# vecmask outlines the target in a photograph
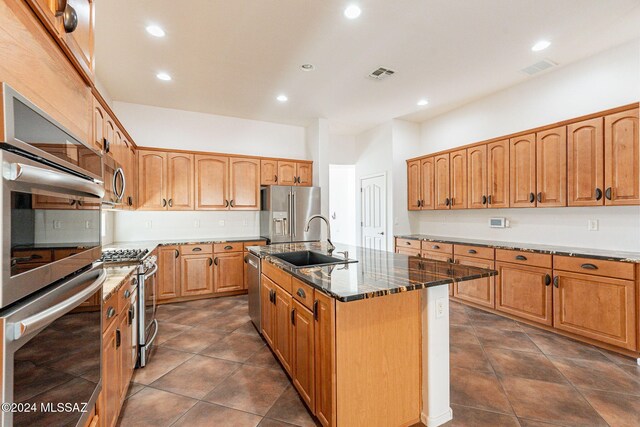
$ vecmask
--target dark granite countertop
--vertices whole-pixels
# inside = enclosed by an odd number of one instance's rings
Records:
[[[266,238],[257,236],[243,237],[206,238],[177,240],[173,239],[160,240],[140,241],[115,242],[103,246],[103,250],[108,249],[148,249],[151,253],[157,246],[170,246],[194,244],[202,244],[200,245],[220,243],[237,242],[267,241]]]
[[[327,254],[327,243],[314,242],[310,243],[280,244],[249,247],[249,251],[291,274],[304,282],[342,302],[346,302],[415,290],[496,275],[497,271],[431,260],[394,253],[338,244],[334,255],[341,258],[336,252],[348,250],[350,259],[354,259],[359,262],[320,267],[302,268],[293,268],[288,264],[271,255],[280,253],[310,250]]]
[[[640,263],[640,252],[634,252],[584,248],[578,248],[548,245],[498,241],[449,237],[418,234],[412,234],[408,235],[397,235],[398,238],[445,243],[460,244],[488,247],[500,249],[517,250],[557,255],[581,257],[635,263]]]

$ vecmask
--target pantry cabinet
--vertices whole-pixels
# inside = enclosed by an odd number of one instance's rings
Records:
[[[604,135],[603,131],[604,121],[602,117],[588,120],[568,125],[567,130],[567,193],[569,206],[602,206],[604,202]]]
[[[640,150],[639,109],[635,109],[605,116],[604,120],[605,154],[605,188],[604,192],[605,198],[605,205],[640,205]]]
[[[567,128],[564,126],[536,133],[536,183],[537,193],[536,197],[537,207],[559,207],[567,205],[567,164],[566,160],[567,152],[566,136]]]

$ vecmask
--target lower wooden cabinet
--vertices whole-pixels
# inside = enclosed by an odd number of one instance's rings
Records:
[[[454,283],[454,296],[460,299],[491,308],[495,308],[495,298],[494,287],[495,277],[487,277],[469,281]],[[477,259],[466,257],[462,257],[456,256],[456,263],[466,266],[476,267],[490,269],[494,268],[494,260]]]
[[[315,397],[315,415],[324,427],[336,426],[336,394],[335,371],[336,367],[335,344],[336,329],[335,320],[335,300],[320,292],[315,292],[314,301],[315,323],[314,331]]]
[[[292,318],[293,322],[292,333],[292,372],[291,374],[293,383],[303,400],[313,413],[315,409],[315,381],[314,350],[315,346],[314,339],[314,329],[315,325],[313,313],[306,307],[296,300],[293,300],[293,311]]]
[[[552,275],[551,269],[508,263],[496,262],[496,268],[498,275],[496,281],[496,310],[517,316],[547,325],[552,325]]]
[[[214,254],[214,292],[222,292],[242,290],[244,287],[244,256],[243,252],[234,252],[230,253]]]
[[[273,308],[275,293],[275,289],[276,285],[267,276],[261,275],[261,282],[260,296],[261,304],[261,331],[264,338],[268,345],[272,348],[274,348],[275,325],[275,312]]]
[[[102,379],[101,407],[101,417],[103,427],[111,427],[116,425],[120,408],[120,398],[121,386],[120,373],[121,359],[119,353],[118,336],[117,330],[120,324],[116,321],[103,333]]]
[[[160,300],[175,298],[180,296],[180,262],[179,258],[180,252],[178,246],[162,246],[158,248],[158,258],[157,262],[158,266],[158,293],[157,298]]]
[[[275,311],[275,320],[274,325],[275,329],[274,336],[274,351],[287,373],[292,374],[292,355],[291,346],[292,342],[291,337],[293,319],[292,300],[291,295],[278,286],[275,286],[275,301],[273,310]]]
[[[214,262],[211,254],[205,254],[203,255],[183,255],[180,257],[181,285],[181,297],[194,296],[213,293]]]
[[[556,271],[553,279],[554,307],[554,315],[553,326],[558,329],[574,333],[583,336],[630,350],[637,350],[637,341],[636,292],[634,281],[603,277],[579,273]]]

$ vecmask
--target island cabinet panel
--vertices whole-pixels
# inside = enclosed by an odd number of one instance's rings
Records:
[[[336,427],[336,347],[335,300],[320,292],[315,292],[314,306],[315,324],[314,330],[315,356],[315,414],[323,427]]]
[[[604,122],[605,148],[605,205],[635,205],[640,204],[640,150],[639,109],[631,110],[605,116]]]
[[[181,255],[180,260],[181,284],[181,296],[185,297],[212,293],[214,288],[213,281],[214,268],[212,255],[206,254],[201,255]]]
[[[292,161],[278,161],[278,185],[296,185],[297,181],[297,171],[296,162]]]
[[[454,297],[480,305],[491,308],[495,308],[495,277],[487,277],[478,279],[456,283],[454,285]],[[461,265],[489,269],[494,269],[495,265],[493,260],[489,260],[476,258],[456,256],[456,263]]]
[[[117,331],[119,323],[114,321],[109,328],[103,333],[102,376],[102,386],[100,412],[100,416],[105,427],[112,427],[116,425],[120,408],[120,386],[121,382],[120,375],[120,367],[121,361],[119,353],[119,340]]]
[[[258,159],[246,158],[229,158],[229,170],[230,174],[229,181],[230,189],[229,187],[230,207],[231,210],[260,210],[260,162]]]
[[[602,117],[596,118],[568,125],[567,130],[567,190],[569,206],[600,206],[604,204],[604,137],[603,128],[604,122]]]
[[[167,205],[168,210],[193,210],[194,206],[194,156],[191,154],[177,153],[167,153]]]
[[[124,402],[128,388],[133,372],[134,367],[132,364],[131,350],[132,332],[131,325],[129,322],[129,312],[130,304],[127,304],[121,312],[119,320],[120,345],[119,352],[120,366],[121,368],[119,386],[119,406]]]
[[[420,160],[415,160],[417,161],[408,162],[407,168],[408,188],[408,210],[421,210],[421,201],[422,195],[420,165]]]
[[[138,150],[138,157],[139,161],[138,170],[138,209],[143,210],[165,210],[167,205],[166,198],[167,187],[166,176],[167,153],[156,151]]]
[[[496,310],[536,322],[551,326],[553,322],[553,314],[552,309],[553,293],[551,285],[552,279],[552,269],[510,263],[496,262],[496,269],[498,273],[496,280]]]
[[[487,187],[487,145],[479,145],[481,146],[472,147],[467,150],[468,174],[468,182],[467,186],[468,200],[468,208],[485,208],[488,206]]]
[[[180,271],[180,262],[179,258],[180,252],[177,246],[162,246],[158,248],[158,300],[163,300],[175,298],[181,296],[180,282],[181,278]]]
[[[195,202],[197,210],[228,210],[229,206],[228,183],[228,178],[229,158],[224,156],[195,155]]]
[[[510,185],[510,207],[536,207],[536,145],[535,134],[529,134],[510,139]]]
[[[214,257],[214,292],[224,292],[242,290],[244,286],[244,257],[242,252],[231,252],[229,253],[216,253]]]
[[[297,167],[297,186],[311,186],[313,181],[312,170],[312,162],[297,162],[296,169]]]
[[[567,163],[566,159],[567,153],[566,133],[568,129],[564,126],[536,133],[536,167],[537,207],[559,207],[567,205]]]
[[[274,350],[275,345],[275,312],[274,307],[275,289],[276,285],[266,276],[262,274],[261,279],[260,301],[261,299],[261,331],[264,338],[268,345]]]
[[[509,207],[510,194],[509,189],[510,172],[509,165],[509,140],[503,140],[487,144],[487,182],[488,188],[487,201],[489,208],[504,208]]]
[[[431,157],[420,160],[420,172],[421,194],[421,210],[430,210],[434,209],[434,157]]]
[[[555,271],[554,284],[554,320],[553,324],[555,328],[630,350],[636,350],[637,337],[636,298],[635,282],[631,281],[604,277],[595,277],[591,275],[560,271]]]
[[[434,187],[435,209],[450,209],[450,192],[449,153],[440,155],[434,157]]]
[[[308,406],[312,413],[315,412],[315,378],[314,331],[315,325],[313,313],[294,298],[293,303],[292,351],[292,381],[306,405]]]
[[[411,425],[419,421],[421,405],[421,319],[420,292],[405,292],[381,297],[336,304],[336,343],[337,423],[341,426],[388,426]]]
[[[291,337],[293,318],[294,314],[292,308],[292,298],[290,294],[276,285],[275,288],[275,324],[274,351],[287,373],[292,376],[292,341]]]
[[[466,149],[455,151],[450,153],[450,205],[451,209],[467,209],[467,154]]]
[[[261,178],[260,180],[260,184],[265,186],[278,184],[278,164],[277,160],[262,159],[260,162],[260,174]]]

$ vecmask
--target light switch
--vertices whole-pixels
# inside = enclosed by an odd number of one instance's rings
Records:
[[[441,298],[437,300],[436,301],[436,318],[440,318],[444,316],[445,312],[446,302],[447,304],[447,299],[445,298]]]
[[[53,223],[53,228],[56,229],[62,229],[62,221],[58,220],[54,220]]]
[[[225,221],[223,220],[219,220],[218,223],[219,226],[221,227],[225,226]]]
[[[148,220],[149,221],[145,221],[145,228],[150,229],[152,228],[152,221]]]
[[[588,230],[591,231],[598,231],[599,225],[598,220],[588,220]]]
[[[200,226],[200,220],[194,220],[194,228],[199,228]]]

